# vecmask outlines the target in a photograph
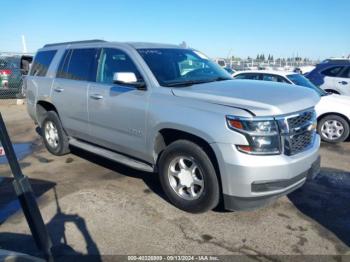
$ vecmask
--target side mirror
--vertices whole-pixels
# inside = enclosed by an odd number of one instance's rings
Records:
[[[140,90],[144,90],[146,89],[146,85],[144,81],[138,81],[136,76],[135,73],[131,72],[118,72],[113,74],[113,83],[121,85],[126,85],[133,86],[138,89]]]

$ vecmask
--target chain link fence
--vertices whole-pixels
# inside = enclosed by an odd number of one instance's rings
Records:
[[[33,56],[29,54],[23,55],[24,54],[4,53],[0,53],[0,105],[6,103],[6,100],[13,99],[20,99],[24,98],[23,85],[23,76],[27,74],[29,70],[31,62],[32,62]]]

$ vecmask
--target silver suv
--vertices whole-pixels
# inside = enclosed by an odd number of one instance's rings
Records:
[[[69,153],[69,146],[75,146],[140,170],[158,173],[161,185],[170,201],[176,206],[188,212],[198,213],[213,209],[222,200],[227,210],[246,210],[259,207],[302,186],[308,177],[313,177],[319,170],[319,136],[315,133],[316,121],[314,107],[320,98],[311,90],[275,83],[233,80],[227,72],[198,51],[173,45],[142,43],[120,43],[95,40],[90,41],[50,44],[45,46],[37,52],[29,75],[25,80],[28,102],[28,112],[41,129],[44,142],[48,150],[55,155],[63,155]]]

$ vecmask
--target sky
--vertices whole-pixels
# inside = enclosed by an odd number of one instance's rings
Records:
[[[329,57],[337,57],[350,55],[350,0],[188,0],[100,0],[96,1],[82,0],[25,0],[4,1],[1,5],[1,20],[0,51],[8,51],[15,52],[22,51],[22,35],[25,36],[28,52],[34,52],[47,43],[92,39],[102,39],[110,41],[132,41],[155,42],[178,44],[184,41],[190,46],[203,52],[212,57],[221,57],[236,56],[244,58],[250,56],[255,58],[257,54],[271,54],[275,57],[289,57],[297,55],[314,59],[323,59]]]

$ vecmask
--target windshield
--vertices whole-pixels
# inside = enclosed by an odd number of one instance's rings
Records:
[[[231,80],[232,78],[227,72],[218,65],[212,61],[203,54],[197,51],[188,49],[138,49],[138,51],[143,58],[158,81],[161,86],[185,86],[207,82],[227,80]]]
[[[317,92],[320,96],[324,96],[327,95],[327,92],[326,92],[320,88],[316,86],[310,81],[305,77],[299,74],[290,74],[292,75],[287,75],[287,78],[290,80],[295,84],[301,86],[307,87],[312,89]]]

